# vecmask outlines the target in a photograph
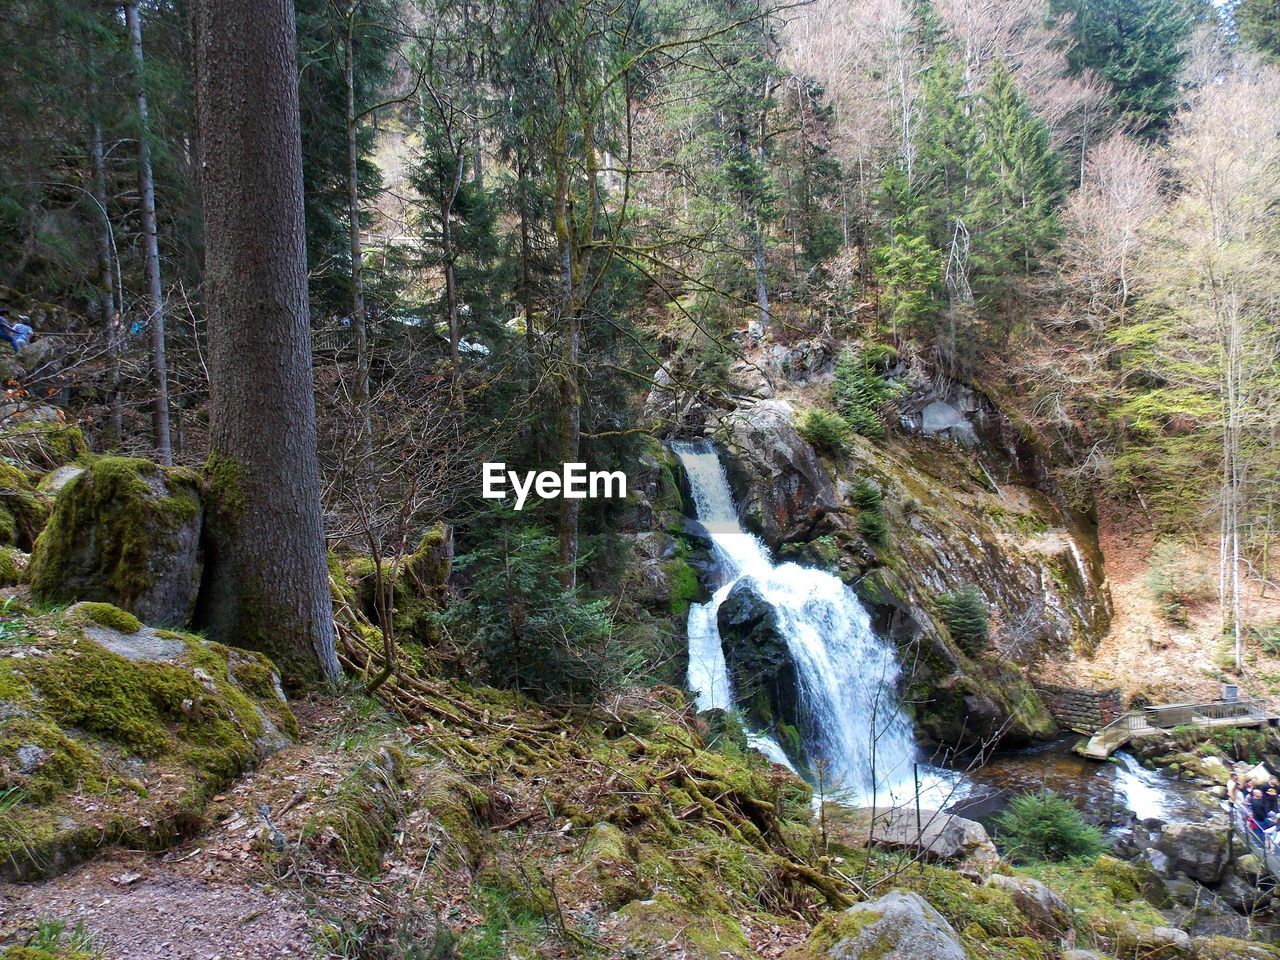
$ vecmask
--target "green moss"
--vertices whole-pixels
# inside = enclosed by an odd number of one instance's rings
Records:
[[[690,605],[700,597],[701,589],[696,575],[681,552],[663,563],[662,569],[668,580],[670,587],[670,610],[672,615],[677,617],[686,615]]]
[[[87,601],[76,604],[68,614],[77,614],[96,624],[127,634],[137,633],[142,627],[141,622],[132,614],[108,603]]]
[[[858,937],[864,929],[879,919],[879,915],[871,911],[856,911],[851,913],[842,911],[830,913],[823,917],[802,946],[788,955],[789,960],[827,960],[838,943]],[[858,957],[875,957],[893,946],[882,937],[878,942],[866,945],[867,949]]]
[[[28,555],[11,546],[0,546],[0,586],[13,586],[22,582],[29,559]]]
[[[44,804],[72,790],[99,794],[107,788],[111,778],[99,754],[52,723],[35,714],[8,717],[0,728],[0,790],[17,789],[26,803]],[[39,753],[33,771],[27,774],[20,773],[22,752],[30,753],[34,747]]]
[[[1017,874],[1030,876],[1044,883],[1071,905],[1086,930],[1090,919],[1102,920],[1126,918],[1153,924],[1163,923],[1161,915],[1143,896],[1143,876],[1135,866],[1105,854],[1090,866],[1071,862],[1056,864],[1041,864],[1018,868]]]
[[[80,950],[70,951],[59,949],[55,952],[41,948],[26,946],[11,946],[0,952],[0,960],[95,960],[95,955]]]
[[[240,687],[253,696],[264,699],[276,698],[276,676],[263,657],[261,660],[241,660],[232,664],[230,670],[231,676]]]
[[[216,453],[211,453],[204,466],[202,474],[203,482],[203,489],[211,504],[219,513],[221,520],[235,522],[244,514],[247,504],[243,487],[243,471],[241,466],[232,458]]]
[[[1263,960],[1280,958],[1280,950],[1273,946],[1253,941],[1246,941],[1223,936],[1209,936],[1196,939],[1196,960]]]
[[[69,602],[79,599],[108,599],[126,608],[155,586],[152,558],[166,547],[166,538],[192,519],[201,510],[195,477],[187,469],[162,467],[141,458],[107,457],[99,458],[60,492],[48,524],[35,544],[29,574],[35,597],[47,602]],[[94,598],[71,596],[65,579],[74,555],[85,548],[86,531],[91,531],[92,568],[101,574],[105,596]],[[152,485],[167,487],[168,495],[157,495]]]
[[[0,658],[0,694],[6,717],[0,727],[0,790],[12,790],[22,801],[0,820],[0,875],[30,879],[77,862],[102,845],[123,841],[137,847],[163,846],[195,827],[206,799],[253,763],[268,717],[278,730],[297,731],[288,707],[273,693],[255,702],[231,676],[237,671],[260,684],[269,665],[263,658],[183,634],[156,631],[157,638],[182,641],[183,648],[176,662],[131,661],[104,648],[84,634],[84,620],[70,612],[38,616],[23,614],[4,619],[5,635],[12,655]],[[140,776],[158,785],[154,798],[135,780]],[[99,797],[88,811],[78,799],[87,794]]]
[[[620,930],[628,947],[638,950],[645,948],[664,951],[669,955],[680,954],[694,960],[748,960],[755,956],[738,921],[731,914],[718,912],[707,914],[677,899],[666,892],[659,892],[652,900],[630,902],[618,912]]]
[[[0,544],[30,548],[48,521],[50,508],[47,499],[38,493],[24,472],[8,463],[0,462]]]
[[[1023,936],[1029,932],[1026,920],[1006,891],[995,887],[978,886],[956,872],[939,867],[927,866],[921,871],[912,870],[896,885],[899,889],[916,891],[927,900],[959,931],[967,931],[966,938],[972,940],[979,930],[984,938],[1014,938]]]
[[[309,818],[302,831],[303,842],[321,860],[367,877],[374,877],[379,873],[384,855],[391,845],[402,809],[400,801],[401,768],[397,756],[386,749],[380,749],[358,763],[331,795],[321,802],[317,811]]]
[[[0,439],[8,451],[23,462],[45,469],[54,469],[76,461],[86,456],[88,448],[79,426],[62,422],[36,421],[27,421],[7,424]]]

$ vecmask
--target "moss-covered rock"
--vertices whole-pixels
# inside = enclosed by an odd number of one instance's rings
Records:
[[[403,811],[400,787],[403,781],[402,760],[396,751],[383,746],[374,750],[354,768],[319,805],[303,828],[302,839],[305,846],[322,862],[345,871],[371,877],[378,875],[385,854],[394,839],[396,826]]]
[[[0,462],[0,544],[20,547],[29,551],[49,518],[49,504],[47,499],[39,494],[24,471],[8,463]]]
[[[13,586],[24,581],[26,568],[30,559],[29,555],[11,546],[0,546],[0,587]]]
[[[199,552],[202,516],[198,477],[188,470],[162,467],[140,458],[101,457],[59,492],[48,525],[35,544],[29,574],[34,594],[40,601],[60,603],[86,599],[114,604],[155,625],[184,625],[190,618],[200,580]]]
[[[48,416],[8,422],[0,432],[0,445],[7,455],[42,472],[56,469],[84,458],[88,450],[80,427],[65,422],[53,408],[43,408],[50,412]]]
[[[67,616],[69,620],[85,621],[109,628],[124,634],[136,634],[142,627],[141,621],[134,615],[111,604],[92,601],[83,601],[68,609]]]
[[[145,846],[164,846],[196,823],[206,799],[297,730],[295,722],[275,683],[245,683],[274,675],[273,665],[259,655],[203,641],[194,635],[157,631],[124,620],[129,614],[105,606],[40,616],[12,615],[4,618],[6,643],[0,650],[0,788],[19,800],[0,823],[0,877],[27,878],[55,873],[90,855],[99,846],[119,841]],[[95,614],[117,625],[104,627]]]
[[[967,960],[966,953],[956,932],[942,915],[927,901],[916,893],[893,891],[873,901],[857,904],[842,913],[830,915],[819,924],[805,944],[787,955],[787,960],[916,960],[926,957],[936,960]]]
[[[756,954],[752,951],[740,923],[731,914],[702,912],[665,892],[649,900],[630,902],[619,911],[615,936],[637,955],[681,956],[691,960],[755,960]]]

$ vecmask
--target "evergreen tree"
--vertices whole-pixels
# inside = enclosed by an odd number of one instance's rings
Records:
[[[969,208],[975,240],[972,249],[973,286],[980,303],[1003,317],[1007,325],[1013,320],[1014,304],[1010,301],[1031,273],[1040,256],[1053,244],[1058,232],[1056,209],[1063,190],[1057,156],[1051,147],[1048,126],[1033,113],[1005,66],[998,62],[984,90],[979,114],[980,144],[975,156]]]
[[[1280,4],[1275,0],[1239,0],[1232,9],[1232,16],[1238,38],[1269,60],[1280,60]]]
[[[1186,55],[1186,43],[1194,20],[1189,0],[1053,0],[1052,8],[1058,16],[1071,16],[1071,33],[1074,43],[1068,54],[1070,65],[1076,74],[1091,69],[1109,84],[1114,117],[1138,136],[1159,137],[1179,105],[1178,75]]]

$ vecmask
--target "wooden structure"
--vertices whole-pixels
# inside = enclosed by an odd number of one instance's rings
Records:
[[[1274,726],[1280,723],[1280,707],[1274,699],[1234,699],[1195,704],[1172,704],[1147,706],[1127,713],[1096,731],[1079,753],[1091,759],[1103,760],[1131,741],[1181,727],[1201,728]]]

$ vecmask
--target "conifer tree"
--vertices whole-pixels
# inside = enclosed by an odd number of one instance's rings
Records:
[[[1113,114],[1122,126],[1147,139],[1160,136],[1178,107],[1178,75],[1186,56],[1186,44],[1193,22],[1190,0],[1053,0],[1054,13],[1070,16],[1071,36],[1075,42],[1067,57],[1076,75],[1091,70],[1105,80],[1110,88]]]
[[[1280,4],[1273,0],[1238,0],[1232,11],[1236,32],[1240,39],[1268,60],[1280,60]]]

